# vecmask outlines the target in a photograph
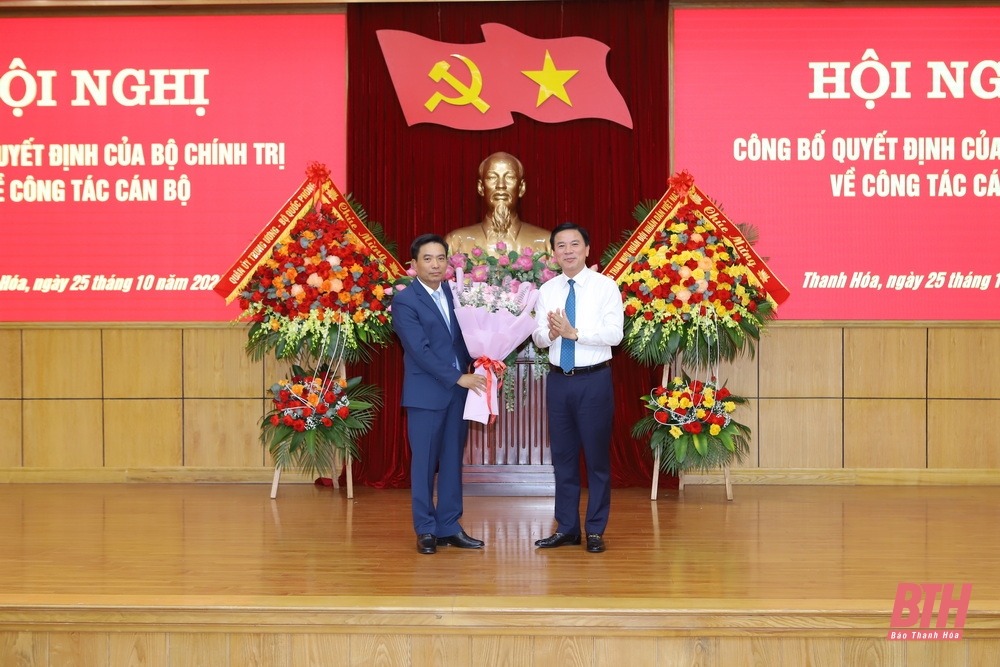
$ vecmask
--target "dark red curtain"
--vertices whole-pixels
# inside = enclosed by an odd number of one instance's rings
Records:
[[[480,220],[482,212],[475,185],[479,163],[487,154],[502,150],[517,156],[524,164],[527,189],[521,201],[522,219],[548,229],[567,220],[586,226],[591,236],[591,261],[596,262],[606,247],[636,225],[630,213],[641,199],[657,199],[665,192],[669,166],[668,77],[668,2],[651,0],[575,1],[571,2],[397,3],[348,4],[348,188],[399,245],[399,258],[406,261],[410,242],[420,233],[443,233]],[[607,69],[631,111],[634,127],[629,129],[604,120],[581,120],[549,125],[515,114],[515,124],[498,130],[473,132],[426,124],[407,127],[376,38],[376,29],[406,30],[442,42],[467,43],[482,42],[481,23],[499,22],[535,38],[590,37],[610,46]],[[378,357],[354,370],[385,389],[385,406],[372,433],[362,443],[363,457],[354,470],[359,483],[381,488],[408,486],[408,462],[404,412],[399,406],[402,371],[402,352],[396,347],[380,351]],[[649,485],[653,464],[647,445],[630,437],[631,426],[643,415],[639,397],[659,382],[659,371],[642,368],[617,351],[613,370],[617,403],[612,451],[612,470],[616,487]]]

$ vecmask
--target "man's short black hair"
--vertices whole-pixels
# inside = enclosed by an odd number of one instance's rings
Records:
[[[435,234],[424,234],[417,237],[412,243],[410,249],[410,253],[411,259],[416,260],[420,250],[423,246],[432,243],[436,243],[445,248],[446,254],[448,247],[442,236]]]
[[[584,228],[577,224],[572,222],[564,222],[555,227],[550,236],[550,246],[554,251],[555,247],[555,237],[560,232],[571,230],[575,230],[579,232],[584,240],[585,246],[589,246],[590,244],[588,232]]]

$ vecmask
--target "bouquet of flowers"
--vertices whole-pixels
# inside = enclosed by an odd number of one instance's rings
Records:
[[[643,437],[651,433],[650,446],[654,453],[658,453],[662,468],[671,473],[693,469],[708,470],[728,465],[734,456],[741,462],[749,450],[750,428],[733,420],[732,414],[738,405],[745,404],[747,399],[732,395],[725,386],[719,387],[715,377],[706,382],[694,380],[685,375],[673,379],[664,386],[657,387],[641,398],[650,414],[640,420],[632,429],[633,437]]]
[[[558,267],[549,254],[543,251],[537,251],[530,247],[525,247],[519,252],[515,250],[508,250],[504,241],[496,244],[497,254],[492,254],[483,248],[475,247],[468,254],[460,253],[453,254],[449,259],[449,265],[455,269],[463,269],[464,273],[471,278],[473,282],[497,284],[505,280],[510,280],[515,291],[521,282],[528,282],[537,287],[556,276]]]
[[[323,203],[302,219],[289,236],[276,245],[270,258],[260,266],[239,297],[243,313],[239,319],[252,322],[247,348],[252,357],[260,358],[273,349],[278,358],[299,358],[303,351],[317,357],[342,357],[353,362],[365,356],[365,346],[388,344],[392,334],[391,323],[388,307],[391,297],[391,282],[386,268],[376,260],[343,219],[336,215],[329,204]],[[381,226],[371,225],[373,236],[381,237]],[[364,219],[364,210],[352,202],[352,208]]]
[[[356,459],[358,454],[356,446],[358,438],[371,428],[375,407],[381,405],[378,388],[371,385],[362,385],[360,377],[349,379],[338,377],[327,368],[309,372],[293,365],[291,377],[277,382],[271,387],[273,407],[263,418],[261,424],[261,441],[268,446],[276,466],[284,468],[292,467],[311,474],[329,473],[333,469],[335,448],[341,451],[348,457]]]
[[[506,363],[502,360],[515,351],[531,334],[535,327],[533,309],[539,295],[533,283],[525,281],[519,282],[507,276],[498,285],[466,278],[462,268],[456,268],[456,278],[448,283],[456,300],[455,316],[461,326],[463,337],[470,354],[474,360],[475,373],[486,376],[486,391],[484,396],[469,393],[464,414],[465,419],[492,423],[498,413],[498,390],[503,381]]]
[[[537,287],[558,275],[558,267],[549,253],[528,247],[522,248],[520,252],[508,249],[505,243],[498,242],[495,254],[477,246],[467,253],[456,253],[450,256],[445,279],[451,281],[459,270],[463,273],[461,296],[456,293],[459,304],[496,310],[502,308],[516,315],[530,315],[531,309],[524,310],[523,305],[515,305],[522,283]],[[537,348],[530,340],[524,340],[531,335],[530,329],[516,345],[501,357],[503,368],[513,366],[521,354],[532,360],[532,370],[536,379],[544,376],[548,370],[548,359],[547,350]],[[506,409],[511,412],[514,408],[514,382],[498,382],[502,388]],[[406,276],[396,280],[395,289],[403,288],[413,281],[416,272],[409,268]],[[490,405],[495,405],[495,395]]]

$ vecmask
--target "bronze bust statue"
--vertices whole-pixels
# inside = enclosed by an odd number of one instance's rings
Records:
[[[495,255],[497,243],[504,242],[508,250],[513,249],[519,251],[526,246],[538,251],[552,252],[549,246],[550,231],[521,221],[518,211],[518,203],[525,190],[523,166],[517,158],[505,152],[497,152],[487,157],[479,166],[478,193],[486,202],[486,211],[483,220],[479,223],[454,230],[445,237],[450,253],[467,253],[477,246]]]

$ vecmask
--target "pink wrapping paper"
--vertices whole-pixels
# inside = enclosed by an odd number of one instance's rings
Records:
[[[500,363],[531,335],[536,325],[532,312],[539,293],[530,283],[522,283],[518,291],[524,305],[518,316],[506,310],[491,312],[485,307],[460,306],[455,308],[455,315],[461,327],[465,343],[474,361],[486,359]],[[487,377],[489,390],[481,395],[469,391],[463,418],[487,424],[499,413],[499,381],[490,364],[475,367],[474,373]],[[450,285],[457,298],[459,290],[453,281]]]

